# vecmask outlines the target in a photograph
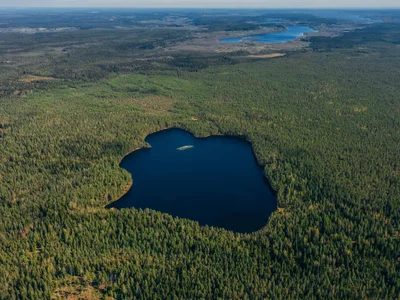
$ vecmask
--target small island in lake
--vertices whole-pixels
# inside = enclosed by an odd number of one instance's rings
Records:
[[[185,145],[187,146],[178,147],[177,150],[182,151],[193,148],[195,146],[191,145]]]

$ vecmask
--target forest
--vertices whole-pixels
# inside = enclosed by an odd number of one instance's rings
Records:
[[[0,75],[0,269],[0,299],[62,299],[71,296],[77,299],[344,299],[398,299],[400,295],[400,34],[400,24],[394,16],[391,21],[372,25],[332,38],[311,37],[309,48],[272,59],[248,57],[246,52],[218,53],[166,52],[163,47],[194,37],[186,28],[155,28],[150,34],[136,28],[124,31],[109,29],[30,35],[3,33],[0,47],[2,71]],[[278,198],[278,209],[261,230],[251,234],[239,234],[147,209],[105,209],[107,205],[121,196],[131,181],[131,175],[119,166],[122,156],[145,145],[145,137],[152,132],[173,127],[185,129],[200,137],[212,135],[241,135],[251,142],[254,152]],[[92,47],[100,39],[100,46]]]

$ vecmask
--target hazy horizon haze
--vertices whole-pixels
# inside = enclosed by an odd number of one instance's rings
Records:
[[[329,0],[308,0],[300,2],[292,0],[274,1],[252,0],[241,0],[237,1],[227,0],[205,0],[200,2],[193,0],[176,0],[172,1],[158,0],[141,1],[139,0],[119,0],[115,1],[97,0],[41,0],[33,2],[30,0],[16,0],[12,2],[3,0],[0,0],[0,7],[7,8],[29,8],[33,7],[64,8],[125,8],[272,8],[293,8],[297,9],[301,8],[344,9],[358,9],[381,8],[400,8],[400,1],[389,0],[381,1],[378,4],[376,0],[348,0],[350,1],[342,0],[333,1]]]

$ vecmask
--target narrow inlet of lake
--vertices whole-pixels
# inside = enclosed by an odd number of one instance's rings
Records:
[[[257,163],[250,143],[241,138],[214,136],[206,138],[197,138],[184,130],[176,129],[168,129],[149,135],[146,140],[152,148],[144,148],[133,152],[125,157],[120,166],[132,174],[133,186],[122,198],[110,204],[107,208],[147,208],[170,214],[175,217],[185,218],[197,221],[201,225],[206,225],[223,228],[237,232],[248,233],[256,231],[265,226],[271,213],[276,210],[277,206],[276,196],[263,175],[263,170]]]

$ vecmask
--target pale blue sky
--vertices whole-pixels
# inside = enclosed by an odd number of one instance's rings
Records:
[[[400,0],[313,0],[304,0],[302,1],[294,0],[208,0],[121,0],[35,0],[0,0],[0,7],[8,6],[17,7],[222,7],[252,8],[256,7],[271,8],[330,8],[334,7],[349,8],[368,8],[375,7],[379,8],[390,7],[400,7]]]

